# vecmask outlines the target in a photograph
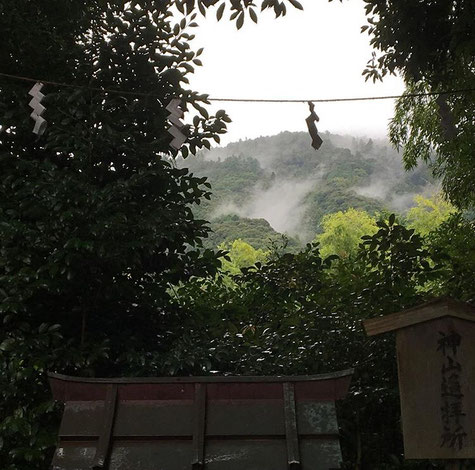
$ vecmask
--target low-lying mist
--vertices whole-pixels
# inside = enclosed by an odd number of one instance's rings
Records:
[[[325,141],[318,152],[310,146],[310,139],[307,133],[284,132],[275,136],[235,142],[203,153],[194,159],[190,157],[183,164],[196,174],[209,177],[214,196],[204,217],[210,220],[229,214],[234,214],[244,218],[264,218],[276,231],[305,240],[310,240],[320,228],[321,219],[325,214],[354,207],[372,213],[382,210],[391,210],[403,213],[414,204],[414,195],[422,193],[426,195],[435,192],[437,188],[426,166],[420,166],[411,172],[405,172],[400,155],[387,141],[357,138],[326,133],[321,136]]]
[[[386,204],[388,209],[403,213],[414,206],[414,199],[417,194],[423,194],[428,196],[440,190],[440,187],[434,182],[429,181],[417,191],[410,191],[402,193],[398,192],[398,185],[403,178],[402,174],[394,174],[389,179],[387,174],[379,174],[371,177],[370,182],[362,186],[356,186],[352,188],[355,193],[362,196],[382,201]]]
[[[267,188],[260,188],[256,187],[252,192],[247,202],[243,205],[238,205],[232,201],[225,202],[217,206],[211,215],[211,219],[228,214],[234,214],[248,218],[262,218],[268,221],[271,226],[277,231],[283,233],[293,236],[302,236],[303,228],[303,218],[305,213],[306,207],[304,203],[305,198],[318,182],[322,175],[316,174],[305,180],[290,178],[286,179],[278,178]]]

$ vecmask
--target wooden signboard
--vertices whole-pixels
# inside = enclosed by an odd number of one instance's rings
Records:
[[[468,459],[475,458],[475,308],[471,305],[446,299],[439,299],[424,305],[398,313],[365,321],[364,325],[368,335],[375,335],[389,331],[396,331],[396,340],[400,396],[405,455],[405,459]]]

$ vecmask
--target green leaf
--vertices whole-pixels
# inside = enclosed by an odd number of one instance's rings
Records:
[[[13,347],[15,344],[15,340],[12,338],[7,338],[1,343],[0,344],[0,350],[6,352],[10,351]]]
[[[225,3],[222,3],[218,8],[216,15],[218,21],[220,21],[221,20],[225,10]]]
[[[303,10],[303,6],[296,0],[289,0],[290,3],[296,8],[300,10]]]
[[[242,27],[244,23],[244,19],[245,17],[244,12],[241,12],[241,13],[238,18],[236,22],[236,26],[238,30]]]

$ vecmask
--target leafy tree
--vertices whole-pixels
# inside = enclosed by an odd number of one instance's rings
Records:
[[[434,174],[442,179],[443,187],[453,203],[461,207],[471,206],[475,200],[475,166],[473,162],[474,132],[475,75],[474,71],[475,41],[472,19],[475,15],[475,6],[471,0],[440,0],[432,2],[391,1],[365,0],[369,24],[363,27],[371,37],[370,42],[377,51],[364,72],[367,78],[380,79],[388,73],[401,73],[406,83],[406,92],[396,105],[395,117],[390,126],[390,136],[394,146],[403,147],[403,157],[407,168],[413,168],[420,161],[434,161]],[[419,93],[435,93],[435,96],[410,96]],[[466,90],[455,94],[443,94],[450,90]]]
[[[354,258],[342,260],[335,265],[330,258],[322,258],[317,244],[310,244],[302,252],[294,254],[271,253],[266,263],[256,265],[233,277],[233,286],[226,285],[221,276],[211,279],[194,279],[179,288],[178,297],[189,312],[184,329],[185,333],[170,352],[169,361],[183,373],[290,374],[307,374],[328,372],[349,367],[356,367],[349,398],[339,405],[343,451],[347,468],[383,469],[412,468],[427,469],[428,463],[404,464],[402,455],[396,361],[393,336],[375,339],[366,337],[360,324],[363,319],[400,310],[420,303],[433,293],[419,289],[430,281],[442,289],[437,291],[447,293],[447,270],[437,263],[426,243],[419,234],[397,223],[393,215],[377,222],[378,232],[364,237]],[[466,293],[467,283],[458,291]]]
[[[210,195],[205,180],[171,164],[165,107],[171,98],[180,97],[186,107],[198,110],[189,127],[185,155],[218,141],[229,119],[222,110],[211,117],[206,109],[207,97],[185,89],[187,76],[201,60],[190,48],[195,7],[205,13],[207,7],[217,5],[219,17],[224,13],[224,0],[175,0],[179,9],[186,6],[188,15],[175,25],[170,2],[138,1],[80,2],[57,0],[38,2],[6,0],[0,8],[0,61],[4,72],[68,84],[74,87],[45,85],[47,132],[38,139],[31,131],[27,92],[31,85],[2,78],[0,84],[0,287],[2,335],[0,343],[0,382],[2,393],[0,408],[0,467],[8,470],[47,469],[58,416],[50,401],[44,373],[49,369],[84,375],[152,375],[176,373],[316,373],[357,364],[358,372],[345,416],[345,456],[365,468],[388,468],[391,453],[399,460],[401,454],[394,352],[391,341],[370,342],[361,331],[360,319],[414,305],[427,294],[418,288],[429,280],[437,282],[438,292],[455,292],[468,299],[470,283],[457,280],[460,273],[470,273],[459,253],[449,253],[441,269],[419,235],[395,223],[395,218],[378,222],[379,230],[366,238],[354,263],[343,262],[331,270],[331,257],[323,260],[315,243],[298,254],[273,254],[265,265],[259,263],[235,276],[235,286],[227,286],[218,270],[220,252],[200,251],[201,240],[210,231],[205,222],[194,217],[191,207]],[[453,217],[443,224],[431,248],[440,258],[450,244],[450,227],[461,226],[457,247],[469,246],[470,225]],[[248,1],[230,3],[238,28],[255,7]],[[261,8],[273,8],[278,17],[286,12],[282,1],[262,0]],[[292,164],[302,167],[298,154]]]
[[[253,266],[258,262],[265,262],[267,255],[268,254],[261,249],[256,249],[249,244],[238,238],[231,243],[223,243],[218,248],[223,251],[227,251],[226,257],[222,263],[222,269],[231,274],[239,274],[242,268]]]
[[[316,240],[320,243],[322,256],[327,256],[331,254],[335,254],[342,258],[348,258],[356,254],[362,235],[373,235],[378,229],[375,219],[366,212],[351,208],[343,212],[341,211],[324,216],[322,221],[323,233],[317,235]]]
[[[473,3],[469,1],[449,1],[422,2],[416,5],[412,2],[391,0],[383,4],[376,0],[365,0],[365,8],[369,23],[361,29],[367,32],[375,49],[379,51],[379,57],[373,56],[365,71],[368,78],[379,79],[390,73],[401,72],[407,81],[424,79],[431,80],[435,83],[444,81],[462,71],[457,68],[462,65],[466,66],[474,58],[469,55],[473,52],[474,40],[470,34],[473,26],[471,20],[474,11]]]
[[[258,22],[258,15],[256,12],[257,3],[260,4],[260,10],[263,11],[269,9],[273,9],[276,17],[285,16],[287,9],[286,4],[290,4],[294,7],[301,10],[303,9],[302,5],[296,0],[260,0],[260,2],[254,2],[250,0],[232,0],[228,2],[225,0],[173,0],[179,11],[185,14],[190,14],[197,8],[204,17],[208,8],[213,7],[217,7],[216,12],[217,19],[220,20],[228,7],[230,15],[229,19],[235,21],[238,29],[240,29],[244,23],[247,13],[250,19],[256,23]]]
[[[441,468],[437,462],[405,462],[403,458],[394,338],[390,335],[376,339],[365,337],[360,320],[412,307],[435,295],[454,295],[468,300],[473,294],[473,261],[461,264],[463,253],[473,253],[473,228],[456,213],[425,240],[418,233],[397,223],[394,215],[377,222],[378,232],[363,236],[355,257],[332,264],[332,258],[322,259],[317,243],[309,246],[298,254],[280,254],[271,252],[266,263],[254,266],[233,277],[233,286],[224,283],[222,274],[212,279],[194,279],[179,288],[178,296],[182,304],[189,310],[184,335],[170,352],[169,361],[183,373],[292,374],[306,374],[327,372],[349,367],[356,367],[349,398],[339,404],[339,413],[345,469],[414,469]]]
[[[475,278],[475,221],[466,219],[461,213],[457,212],[452,214],[439,225],[435,230],[429,233],[426,239],[430,249],[438,259],[443,266],[444,274],[433,285],[434,290],[439,290],[440,295],[447,295],[454,298],[473,302],[475,299],[475,284],[473,281]]]
[[[448,96],[446,99],[450,106],[446,104],[441,108],[434,96],[411,96],[412,93],[426,92],[434,89],[423,83],[416,83],[410,82],[405,93],[398,101],[395,108],[395,115],[390,125],[389,133],[392,143],[399,148],[403,148],[403,158],[407,169],[413,169],[420,161],[432,163],[434,177],[441,178],[443,188],[453,204],[461,208],[473,207],[475,199],[475,166],[473,162],[473,154],[475,127],[472,117],[475,112],[475,92],[468,92]],[[445,88],[457,88],[457,80],[448,83]],[[459,85],[460,88],[471,86],[475,89],[475,78],[472,77],[471,85]],[[444,109],[446,117],[441,117],[441,109]],[[453,124],[444,124],[448,119]]]
[[[231,243],[238,238],[249,244],[256,249],[268,250],[271,245],[276,244],[285,245],[286,251],[298,251],[301,247],[297,240],[283,235],[275,231],[265,219],[257,219],[243,218],[236,215],[227,215],[211,219],[210,226],[212,231],[202,245],[209,248],[214,248],[223,243]]]
[[[452,214],[456,212],[455,207],[445,200],[442,194],[434,194],[431,198],[427,198],[421,195],[416,195],[413,200],[418,204],[409,210],[407,214],[408,226],[413,228],[420,234],[425,236],[430,232],[434,230]]]
[[[192,276],[213,275],[220,263],[218,253],[200,250],[201,239],[210,231],[205,222],[194,217],[191,207],[210,195],[204,179],[171,165],[166,105],[172,98],[181,97],[184,106],[199,111],[187,129],[188,139],[184,154],[209,145],[224,132],[228,118],[222,110],[211,117],[205,108],[206,97],[184,88],[194,65],[199,65],[199,52],[191,51],[193,16],[175,23],[169,2],[141,1],[80,2],[61,0],[38,2],[5,0],[0,7],[1,72],[69,84],[44,86],[47,127],[45,134],[37,138],[32,132],[28,91],[33,84],[1,77],[0,87],[0,309],[2,336],[0,340],[0,372],[2,391],[0,410],[0,468],[8,470],[47,468],[57,418],[51,406],[45,374],[47,369],[86,375],[158,373],[160,354],[174,341],[170,330],[179,332],[180,314],[169,302],[170,285],[188,280]]]

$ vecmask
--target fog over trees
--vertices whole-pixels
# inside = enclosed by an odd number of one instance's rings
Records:
[[[223,223],[231,225],[225,217],[231,215],[240,217],[240,231],[244,224],[243,219],[264,219],[275,230],[303,243],[311,240],[322,231],[322,219],[325,215],[351,208],[367,211],[372,216],[377,213],[395,211],[403,215],[408,209],[416,204],[414,197],[419,194],[429,196],[439,190],[427,166],[422,165],[409,172],[404,170],[400,154],[392,148],[387,141],[336,135],[324,134],[324,143],[317,153],[310,145],[310,136],[305,133],[284,132],[279,135],[241,141],[200,153],[193,159],[178,162],[178,166],[186,166],[197,176],[207,176],[212,188],[212,197],[194,210],[198,217],[211,221],[211,225],[216,232],[223,232]],[[209,238],[214,241],[231,241],[231,236],[239,237],[239,233],[232,230],[225,239]]]
[[[408,94],[399,100],[389,136],[393,143],[402,146],[404,166],[415,171],[404,172],[400,157],[386,143],[325,134],[320,152],[312,150],[307,133],[283,133],[200,153],[218,143],[231,119],[223,109],[210,114],[208,96],[188,89],[189,77],[200,63],[201,50],[191,47],[196,17],[212,11],[241,25],[259,17],[251,1],[204,0],[140,1],[4,0],[0,5],[0,383],[0,469],[5,470],[48,470],[57,435],[62,405],[51,400],[47,371],[86,377],[149,376],[315,374],[356,367],[349,396],[339,407],[344,468],[378,470],[441,468],[441,462],[405,462],[402,450],[395,352],[392,338],[375,341],[365,336],[360,321],[414,306],[440,295],[470,302],[475,299],[474,147],[473,92],[446,95],[442,101],[432,94],[412,96],[412,92],[444,93],[447,88],[474,89],[473,1],[412,2],[367,0],[368,32],[377,53],[364,72],[369,79],[395,72],[403,74]],[[166,105],[178,96],[191,116],[180,155],[188,158],[175,164]],[[38,78],[44,81],[46,132],[42,135],[33,134],[29,91]],[[257,5],[284,17],[287,7],[302,8],[296,0],[260,0]],[[351,215],[364,210],[368,234],[353,236]],[[445,200],[425,194],[441,183]],[[405,212],[415,194],[422,194],[415,209]],[[289,233],[287,241],[278,232]]]

